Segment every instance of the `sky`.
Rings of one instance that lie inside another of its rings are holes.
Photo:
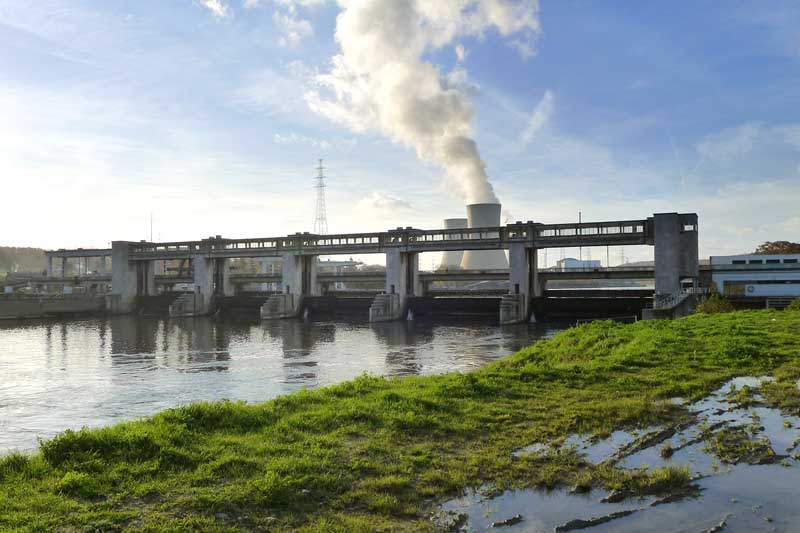
[[[494,194],[503,205],[504,219],[555,223],[582,220],[639,219],[657,212],[697,212],[700,219],[700,257],[748,252],[766,240],[800,240],[800,5],[795,1],[607,2],[578,0],[177,0],[0,0],[0,245],[58,248],[108,246],[111,240],[149,240],[151,214],[155,241],[193,240],[215,235],[235,238],[282,235],[314,229],[316,160],[323,158],[327,176],[327,208],[329,232],[381,231],[400,226],[442,228],[442,219],[463,216],[465,203]],[[622,252],[630,259],[645,258],[653,250],[634,248]]]

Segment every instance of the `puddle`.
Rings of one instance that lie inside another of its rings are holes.
[[[506,532],[553,532],[556,525],[564,524],[578,517],[589,518],[627,511],[639,511],[648,501],[631,501],[614,504],[600,503],[601,499],[608,495],[607,491],[597,490],[577,495],[568,493],[566,489],[557,489],[551,491],[529,490],[514,490],[506,491],[496,497],[486,498],[479,492],[471,491],[464,496],[446,503],[442,508],[443,512],[455,515],[466,514],[466,520],[458,531],[485,531],[494,530]],[[501,522],[516,515],[521,515],[522,520],[514,525],[491,527],[493,523]]]
[[[572,435],[566,439],[564,447],[572,447],[580,454],[584,455],[589,462],[595,463],[599,463],[610,460],[622,449],[635,441],[641,436],[660,429],[652,427],[639,432],[615,431],[607,438],[595,442],[590,438],[577,435]]]
[[[585,494],[570,493],[566,487],[550,491],[533,489],[511,490],[487,496],[476,490],[443,504],[440,511],[451,518],[447,522],[453,531],[544,532],[565,531],[564,526],[596,532],[681,531],[703,532],[800,531],[800,464],[793,456],[800,452],[800,417],[784,416],[779,410],[764,406],[756,389],[769,378],[734,378],[712,394],[692,404],[681,402],[696,418],[691,424],[673,431],[669,428],[651,427],[636,432],[616,431],[601,441],[586,435],[570,435],[561,449],[573,449],[595,465],[609,460],[622,468],[656,468],[687,465],[697,478],[700,496],[654,505],[656,498],[633,498],[614,503],[600,502],[609,494],[597,489]],[[745,435],[745,441],[763,453],[755,457],[740,452],[738,439],[729,451],[724,436]],[[743,409],[729,400],[745,386],[750,388],[753,405]],[[547,443],[536,443],[514,452],[515,457],[552,451]],[[732,457],[743,462],[729,464]]]

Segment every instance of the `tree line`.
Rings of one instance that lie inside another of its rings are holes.
[[[0,272],[25,271],[41,271],[45,269],[45,250],[37,248],[11,247],[0,247]]]

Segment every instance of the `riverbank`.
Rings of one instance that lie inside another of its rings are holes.
[[[587,462],[574,452],[513,455],[514,451],[536,442],[558,442],[575,433],[603,435],[619,428],[644,428],[660,424],[680,424],[691,415],[670,397],[697,400],[733,376],[772,374],[778,380],[764,392],[783,408],[797,411],[800,401],[795,382],[800,376],[800,312],[750,311],[716,315],[696,315],[682,320],[631,324],[595,323],[571,329],[473,373],[391,379],[364,377],[329,388],[297,393],[257,405],[229,403],[197,404],[105,429],[68,432],[44,443],[36,456],[11,455],[0,461],[0,527],[26,530],[93,529],[245,531],[263,529],[335,531],[395,529],[424,530],[436,527],[430,519],[437,503],[470,487],[570,487],[580,490],[602,487],[620,494],[670,494],[689,488],[690,472],[682,468],[631,470]]]

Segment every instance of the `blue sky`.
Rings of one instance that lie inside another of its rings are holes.
[[[0,0],[0,180],[3,184],[0,244],[50,247],[105,246],[112,240],[145,238],[154,212],[156,239],[183,240],[218,234],[233,237],[278,235],[312,229],[314,213],[313,178],[317,158],[324,158],[329,175],[328,212],[330,232],[385,230],[394,226],[439,227],[441,219],[464,214],[463,199],[454,194],[441,166],[418,159],[415,150],[375,127],[359,132],[310,108],[307,95],[341,49],[333,36],[341,6],[332,0],[36,0]],[[571,0],[524,2],[536,16],[536,30],[527,32],[528,55],[512,44],[518,37],[495,27],[456,35],[444,45],[427,47],[421,60],[438,68],[443,76],[454,75],[473,108],[472,132],[496,193],[508,218],[552,222],[571,221],[581,211],[585,220],[644,217],[660,211],[694,211],[700,215],[702,256],[748,251],[764,240],[800,240],[800,5],[796,2],[595,2]],[[634,260],[652,252],[632,249],[625,253]],[[466,53],[459,61],[456,44]]]

